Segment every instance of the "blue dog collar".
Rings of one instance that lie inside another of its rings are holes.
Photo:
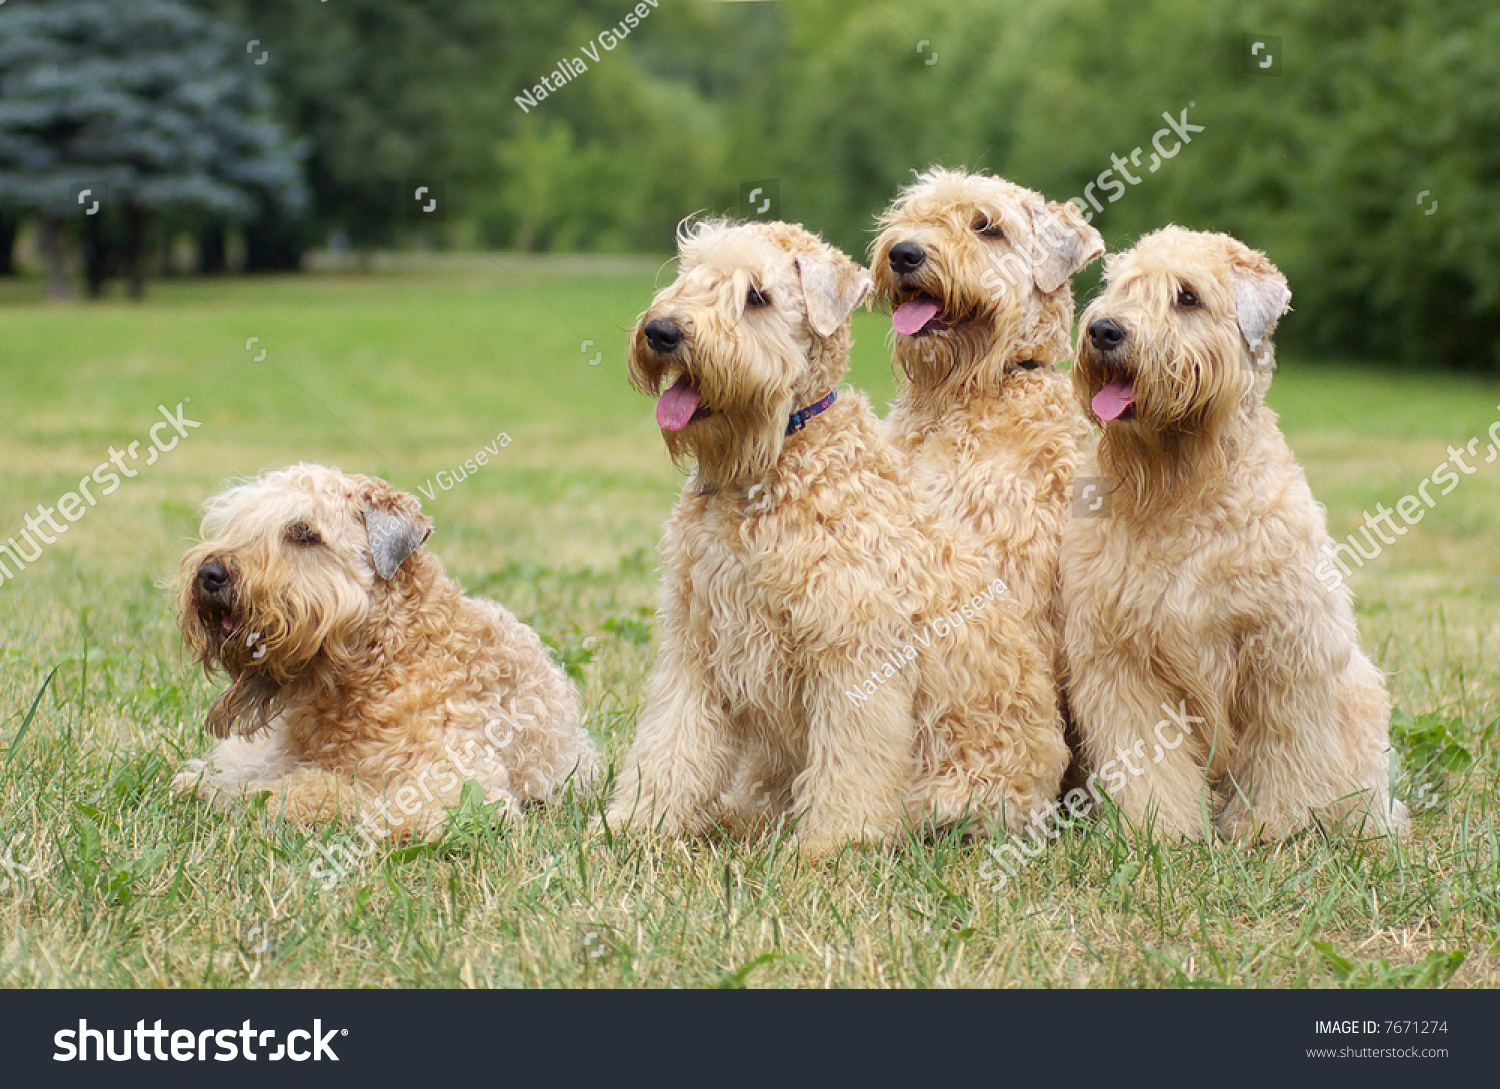
[[[828,393],[823,399],[794,413],[790,417],[786,433],[788,436],[802,430],[810,420],[828,409],[836,401],[836,389]]]

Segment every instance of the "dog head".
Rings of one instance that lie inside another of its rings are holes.
[[[1070,354],[1073,310],[1070,276],[1104,252],[1102,239],[1073,205],[1048,202],[1040,194],[996,177],[934,168],[919,176],[880,217],[880,232],[872,245],[871,262],[879,304],[892,310],[896,360],[914,382],[930,385],[954,378],[966,381],[1001,378],[1006,370],[1026,361],[1057,362]]]
[[[302,463],[232,487],[212,497],[205,506],[200,542],[183,557],[177,579],[178,623],[186,643],[210,673],[222,668],[234,683],[208,714],[208,727],[217,737],[264,727],[278,695],[317,672],[319,667],[360,660],[370,648],[369,622],[386,598],[414,580],[415,553],[432,531],[417,499],[378,480]]]
[[[797,225],[775,222],[740,224],[703,220],[678,229],[679,271],[676,281],[659,292],[634,328],[629,353],[631,382],[638,389],[657,397],[656,418],[674,462],[696,459],[700,481],[711,487],[766,472],[779,455],[791,413],[823,398],[846,372],[850,339],[847,325],[850,314],[870,294],[870,276],[848,257]]]
[[[1109,431],[1137,429],[1168,435],[1175,433],[1218,434],[1233,414],[1263,397],[1272,367],[1271,332],[1291,302],[1286,280],[1265,255],[1224,234],[1196,232],[1173,226],[1147,234],[1132,249],[1106,259],[1106,287],[1086,309],[1073,381],[1081,406]]]

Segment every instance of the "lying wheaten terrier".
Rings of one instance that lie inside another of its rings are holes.
[[[848,317],[871,290],[867,272],[798,225],[698,223],[682,230],[679,279],[658,294],[633,331],[629,362],[634,385],[659,397],[655,415],[673,458],[697,463],[662,538],[662,645],[635,740],[621,774],[608,819],[681,835],[703,831],[748,795],[774,815],[796,814],[799,845],[817,855],[850,840],[881,840],[901,824],[922,778],[940,774],[951,795],[1019,824],[1054,794],[1068,754],[1059,729],[1039,708],[1051,700],[1043,670],[991,565],[961,546],[911,484],[907,460],[889,443],[863,395],[834,389],[849,365]]]
[[[1088,428],[1073,401],[1067,379],[1054,366],[1071,356],[1074,306],[1069,277],[1103,253],[1103,240],[1073,205],[1047,202],[1040,194],[996,177],[933,168],[904,190],[880,218],[881,231],[871,248],[878,301],[893,311],[894,360],[906,377],[886,424],[897,447],[910,454],[918,483],[938,498],[946,515],[977,537],[1023,612],[1027,636],[1045,654],[1051,684],[1059,658],[1057,600],[1058,549]],[[1055,699],[1044,713],[1056,715]]]
[[[1315,573],[1330,542],[1321,510],[1264,400],[1274,366],[1270,333],[1291,302],[1285,279],[1264,255],[1227,236],[1167,227],[1144,237],[1133,250],[1108,258],[1105,289],[1083,314],[1085,333],[1073,375],[1076,394],[1102,427],[1097,447],[1082,473],[1097,485],[1102,501],[1069,523],[1062,556],[1064,635],[1072,706],[1091,768],[1118,761],[1110,791],[1128,817],[1140,822],[1154,808],[1157,826],[1189,837],[1204,836],[1213,817],[1225,835],[1245,841],[1281,839],[1309,823],[1370,819],[1381,831],[1403,832],[1406,809],[1389,797],[1388,701],[1380,672],[1360,650],[1348,590],[1329,591]],[[1204,724],[1164,746],[1158,725],[1184,708]]]
[[[595,746],[581,727],[578,697],[535,633],[495,602],[466,598],[435,556],[420,548],[432,531],[417,499],[378,480],[303,463],[228,489],[206,503],[201,542],[185,555],[178,575],[179,624],[188,645],[209,671],[222,667],[233,683],[208,713],[207,728],[222,740],[205,760],[192,760],[175,776],[174,789],[193,791],[222,808],[244,796],[270,792],[270,811],[300,823],[356,817],[379,833],[421,837],[440,830],[467,780],[477,781],[487,802],[520,803],[549,798],[573,772],[586,776],[595,764]]]

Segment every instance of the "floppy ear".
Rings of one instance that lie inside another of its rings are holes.
[[[381,579],[390,580],[408,557],[430,537],[432,529],[431,521],[421,514],[419,502],[413,497],[392,492],[385,496],[377,495],[366,509],[365,518],[373,566]]]
[[[809,323],[819,337],[828,338],[845,323],[855,308],[867,298],[873,287],[872,277],[864,268],[841,256],[812,255],[804,254],[796,258]]]
[[[1233,273],[1233,282],[1239,328],[1249,347],[1255,349],[1272,330],[1281,316],[1290,308],[1291,293],[1284,277],[1273,267],[1267,265],[1268,271],[1247,272],[1236,268]]]
[[[1048,202],[1044,207],[1034,202],[1030,208],[1033,230],[1041,254],[1033,261],[1033,278],[1038,290],[1044,293],[1054,292],[1064,285],[1072,275],[1103,254],[1105,249],[1101,234],[1084,220],[1076,205],[1069,203]]]

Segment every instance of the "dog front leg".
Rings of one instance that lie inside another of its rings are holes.
[[[305,764],[277,779],[248,783],[243,788],[246,794],[269,792],[267,811],[271,816],[293,823],[309,825],[329,824],[344,821],[363,821],[375,835],[389,835],[407,830],[405,824],[389,805],[382,804],[373,790],[349,776]]]
[[[865,700],[858,700],[859,684],[852,672],[838,680],[812,680],[803,701],[807,709],[807,765],[793,783],[793,797],[801,814],[796,839],[804,852],[814,856],[830,854],[849,840],[876,842],[885,839],[897,828],[904,810],[903,802],[913,779],[915,731],[913,704],[916,679],[899,676],[886,682]]]
[[[298,766],[298,760],[282,745],[280,733],[274,728],[254,735],[230,737],[216,744],[207,757],[186,761],[174,776],[169,788],[175,793],[193,793],[221,812],[250,795],[269,788],[265,785],[289,773]]]
[[[718,820],[731,834],[748,838],[773,827],[796,807],[791,785],[805,761],[805,754],[788,748],[764,736],[756,736],[752,723],[741,721],[735,725],[747,741],[730,787],[720,802]]]
[[[729,714],[708,684],[705,676],[678,647],[665,647],[651,683],[635,741],[628,752],[606,820],[614,827],[656,828],[668,835],[680,836],[698,833],[708,824],[712,809],[732,776],[739,750],[732,732]]]
[[[1130,662],[1118,659],[1082,664],[1075,657],[1069,703],[1082,736],[1091,786],[1096,780],[1132,822],[1143,827],[1153,813],[1157,830],[1199,840],[1210,834],[1215,802],[1208,789],[1206,769],[1215,746],[1228,742],[1214,733],[1225,725],[1214,710],[1199,710],[1177,690]]]
[[[1273,654],[1257,664],[1240,703],[1246,722],[1244,738],[1231,769],[1231,798],[1219,822],[1225,835],[1243,842],[1281,840],[1305,827],[1315,814],[1329,827],[1345,822],[1353,829],[1367,821],[1381,833],[1403,835],[1409,822],[1403,805],[1389,797],[1389,701],[1378,670],[1356,647],[1351,649],[1330,635],[1326,647],[1312,647],[1305,641],[1285,640],[1286,655]]]

